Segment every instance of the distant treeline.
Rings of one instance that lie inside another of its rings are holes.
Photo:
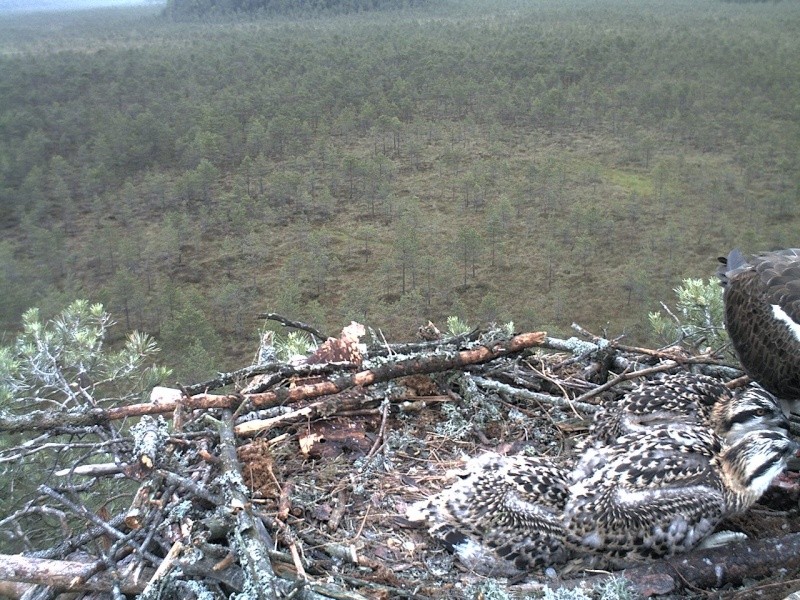
[[[173,18],[192,17],[219,14],[250,13],[281,14],[326,14],[347,13],[389,9],[408,8],[425,4],[430,0],[168,0],[164,13]]]

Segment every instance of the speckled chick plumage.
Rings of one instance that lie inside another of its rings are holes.
[[[452,486],[409,508],[408,519],[426,524],[433,536],[444,541],[467,567],[486,575],[512,575],[578,558],[586,566],[614,565],[632,559],[669,555],[689,550],[709,535],[723,518],[742,511],[754,503],[784,466],[788,457],[797,447],[788,436],[788,422],[776,398],[755,384],[732,393],[716,378],[682,372],[643,383],[597,416],[587,441],[579,449],[580,461],[571,469],[547,459],[488,453],[468,461]]]
[[[744,511],[760,497],[774,477],[785,468],[787,458],[796,450],[796,445],[784,431],[754,431],[746,433],[730,446],[708,428],[681,423],[658,425],[645,432],[632,433],[617,440],[619,447],[626,449],[609,456],[607,462],[590,475],[571,486],[564,512],[567,546],[578,553],[597,553],[613,563],[634,559],[669,555],[689,550],[710,534],[723,518]]]
[[[653,380],[645,380],[619,400],[608,405],[596,415],[590,430],[591,440],[603,444],[614,444],[619,437],[640,431],[645,431],[654,426],[672,423],[677,421],[696,424],[709,423],[715,406],[729,402],[733,395],[721,381],[704,375],[683,372],[675,374],[668,374]]]
[[[675,423],[707,427],[731,444],[749,431],[762,430],[788,431],[789,424],[777,399],[757,385],[752,385],[732,393],[721,381],[704,375],[689,373],[664,375],[658,379],[645,381],[620,399],[596,414],[589,436],[578,445],[575,453],[580,456],[572,476],[573,481],[583,478],[599,467],[612,455],[627,451],[626,447],[617,441],[624,436],[647,431],[655,427]]]
[[[792,401],[792,411],[798,412],[800,395],[800,249],[792,248],[745,257],[739,250],[733,250],[724,258],[720,258],[719,277],[724,288],[725,322],[730,339],[743,368],[751,378],[781,399]]]
[[[547,459],[522,456],[505,456],[493,453],[487,453],[470,460],[460,472],[455,483],[432,497],[413,504],[406,513],[409,520],[428,524],[430,534],[443,541],[468,568],[487,575],[510,575],[563,562],[568,558],[564,543],[564,531],[561,518],[567,498],[567,471]]]

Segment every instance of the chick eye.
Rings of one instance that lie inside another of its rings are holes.
[[[757,416],[765,416],[766,414],[766,410],[762,408],[760,408],[756,410],[755,413]]]

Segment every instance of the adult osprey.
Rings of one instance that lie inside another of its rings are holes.
[[[789,403],[795,413],[800,407],[800,323],[800,249],[795,248],[763,253],[747,258],[736,248],[725,258],[721,256],[718,274],[724,288],[725,324],[735,351],[746,373],[754,380],[785,402]]]

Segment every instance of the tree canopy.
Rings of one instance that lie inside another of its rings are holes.
[[[194,17],[210,15],[237,14],[252,14],[305,15],[338,14],[377,10],[408,8],[425,4],[430,0],[167,0],[165,14],[174,18]]]

